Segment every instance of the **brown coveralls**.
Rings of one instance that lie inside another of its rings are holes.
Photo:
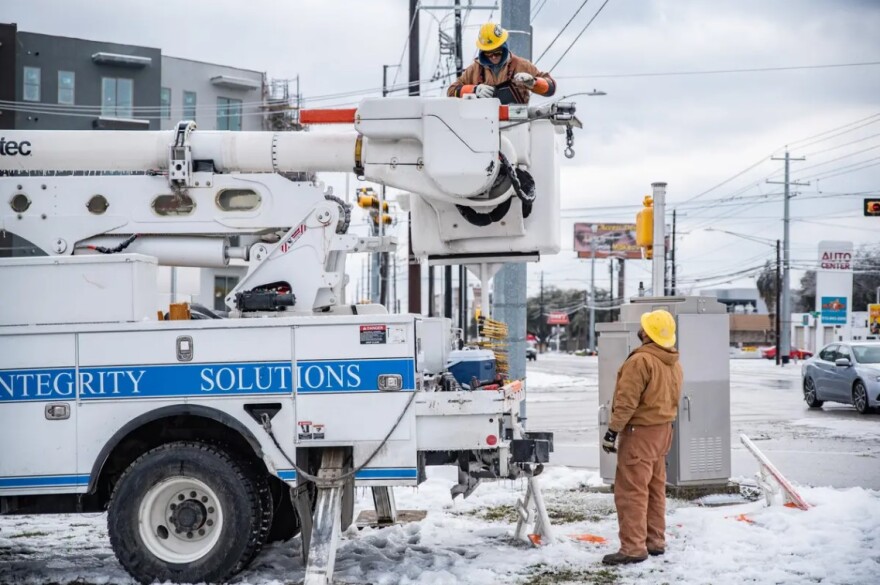
[[[620,552],[626,556],[643,558],[647,556],[647,549],[660,550],[665,549],[665,491],[666,475],[665,458],[670,448],[672,439],[672,423],[677,415],[683,377],[677,350],[664,348],[649,341],[631,353],[619,371],[612,405],[612,413],[609,429],[619,433],[618,458],[614,489],[615,504],[618,512]]]

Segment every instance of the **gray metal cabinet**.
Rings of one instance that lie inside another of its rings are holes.
[[[644,313],[662,308],[670,311],[676,317],[678,341],[684,380],[672,448],[667,458],[667,482],[671,485],[703,485],[728,482],[731,461],[729,344],[729,318],[724,305],[709,297],[640,297],[622,307],[621,322],[601,324],[597,329],[600,334],[598,343],[599,361],[599,441],[607,430],[617,371],[631,351],[640,345],[637,335],[640,317]],[[600,472],[606,483],[613,483],[617,457],[601,452],[600,457]]]

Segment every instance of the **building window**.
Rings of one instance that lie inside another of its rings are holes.
[[[133,94],[133,80],[124,78],[108,78],[102,78],[102,116],[122,118],[132,118]]]
[[[241,131],[242,104],[242,100],[218,97],[217,120],[217,130],[224,130]]]
[[[37,67],[24,67],[23,101],[28,101],[37,102],[41,101],[41,69]]]
[[[196,120],[196,92],[183,91],[183,117],[187,120]]]
[[[171,115],[170,111],[171,109],[171,88],[162,87],[160,93],[160,115],[162,119],[170,119]]]
[[[75,101],[75,73],[70,71],[58,71],[58,104],[74,105]]]

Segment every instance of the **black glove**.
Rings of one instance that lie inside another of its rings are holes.
[[[605,435],[602,441],[601,445],[603,450],[607,453],[616,453],[617,449],[615,445],[618,433],[612,430],[608,430]]]

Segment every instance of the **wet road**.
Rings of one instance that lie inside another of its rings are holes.
[[[828,403],[820,410],[810,411],[802,400],[799,364],[782,369],[765,360],[731,360],[731,393],[732,477],[753,477],[757,467],[754,459],[740,443],[739,434],[746,433],[788,479],[803,484],[843,488],[859,486],[880,490],[880,413],[861,415],[849,406]],[[529,362],[527,376],[533,374],[528,396],[528,428],[536,430],[555,431],[554,463],[583,467],[599,468],[597,411],[598,405],[598,358],[548,354],[542,354],[536,362]]]

